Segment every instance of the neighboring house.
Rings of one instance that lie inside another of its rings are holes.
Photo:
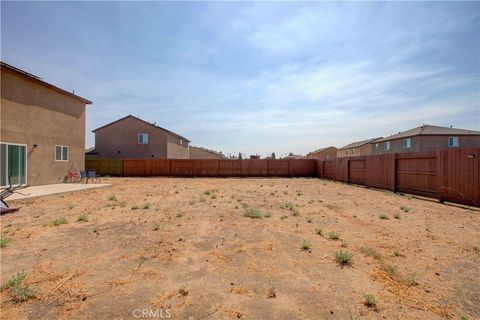
[[[215,151],[200,147],[192,146],[191,145],[189,149],[190,151],[190,159],[227,159],[227,157],[225,156],[220,152]]]
[[[313,151],[307,154],[306,158],[323,159],[337,158],[337,148],[333,146],[330,146]]]
[[[371,143],[380,139],[382,138],[373,138],[352,143],[338,149],[337,152],[337,157],[344,157],[357,156],[368,155],[372,154],[372,150]]]
[[[84,169],[85,131],[85,122],[86,106],[90,101],[46,82],[40,78],[5,63],[1,61],[1,105],[0,186],[7,186],[9,176],[13,185],[38,185],[55,183],[64,181],[70,172]]]
[[[144,158],[171,159],[190,159],[189,144],[190,140],[166,129],[133,116],[129,115],[125,117],[93,130],[95,134],[95,149],[90,151],[86,155],[88,159],[121,159]]]
[[[375,141],[371,144],[373,154],[409,152],[416,152],[429,151],[441,149],[453,148],[480,147],[480,131],[469,130],[429,125],[424,125]]]

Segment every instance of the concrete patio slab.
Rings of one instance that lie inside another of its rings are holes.
[[[13,194],[6,199],[7,201],[18,200],[55,194],[86,190],[96,188],[111,186],[111,184],[94,184],[72,183],[63,183],[59,184],[55,184],[36,186],[32,186],[17,190],[23,194],[15,193]]]

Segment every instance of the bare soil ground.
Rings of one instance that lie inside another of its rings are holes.
[[[9,288],[0,293],[2,319],[141,319],[141,309],[161,310],[142,318],[171,315],[173,319],[458,319],[463,316],[472,319],[480,319],[480,211],[317,179],[179,179],[175,178],[115,179],[101,182],[112,183],[110,187],[12,202],[11,206],[22,205],[20,212],[0,217],[2,238],[11,240],[1,250],[1,283],[5,282],[24,269],[27,276],[23,283],[37,290],[37,297],[18,304]],[[335,253],[341,250],[353,255],[352,265],[342,266],[336,262]],[[372,294],[377,305],[366,306],[364,294]],[[52,220],[67,217],[68,223],[55,226]],[[76,221],[80,215],[86,215],[89,221]],[[246,212],[262,218],[245,217]]]

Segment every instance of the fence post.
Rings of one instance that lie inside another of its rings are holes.
[[[443,151],[438,150],[436,153],[437,159],[437,177],[438,199],[440,203],[444,203],[443,191],[445,183],[446,171],[445,173],[446,163],[446,153]]]
[[[392,190],[395,194],[397,191],[397,155],[395,152],[393,155],[393,173],[392,177],[393,183]]]
[[[346,166],[347,168],[346,181],[348,185],[350,182],[350,158],[347,158],[347,166]]]

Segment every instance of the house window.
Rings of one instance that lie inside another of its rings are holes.
[[[376,149],[380,148],[379,147],[379,143],[376,143],[375,146]]]
[[[389,149],[390,151],[390,142],[388,141],[386,142],[384,142],[384,150],[388,151]]]
[[[448,138],[448,147],[459,147],[459,137],[457,137],[453,136]]]
[[[356,149],[354,148],[352,148],[352,153],[353,155],[356,151]]]
[[[57,145],[55,147],[55,161],[68,161],[69,155],[69,146]]]
[[[411,146],[411,138],[405,138],[407,139],[403,139],[403,147],[406,148],[410,148]]]
[[[138,144],[148,144],[148,134],[146,133],[142,133],[138,134]]]
[[[183,141],[184,140],[180,139],[180,143],[182,146],[183,142]]]

